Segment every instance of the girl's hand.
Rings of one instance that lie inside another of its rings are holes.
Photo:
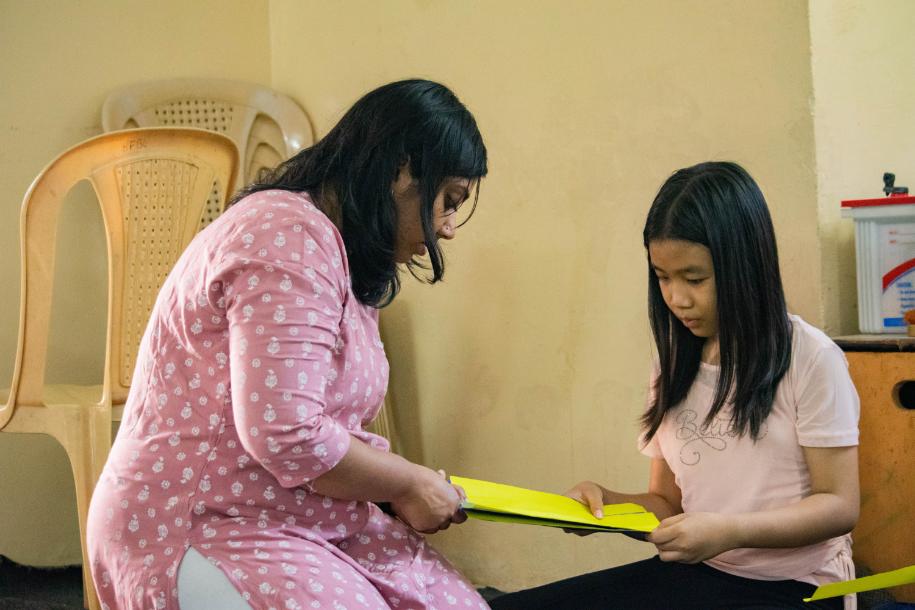
[[[658,527],[648,535],[648,540],[658,548],[661,561],[675,561],[693,564],[711,558],[736,547],[733,519],[729,516],[717,513],[696,512],[698,513],[682,513],[663,520]]]
[[[589,481],[583,481],[563,494],[587,506],[592,514],[598,518],[603,518],[603,489],[596,483]],[[564,532],[574,534],[580,536],[587,536],[595,533],[595,530],[567,528],[563,528]]]
[[[603,518],[604,494],[604,489],[596,483],[589,481],[585,481],[578,484],[563,494],[587,506],[592,514],[598,519]]]
[[[390,502],[392,510],[404,522],[415,530],[425,533],[432,533],[448,528],[452,522],[459,523],[467,519],[460,509],[463,492],[449,483],[443,471],[436,472],[423,466],[414,465],[416,469],[413,482],[403,494]]]

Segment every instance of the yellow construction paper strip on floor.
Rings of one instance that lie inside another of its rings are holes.
[[[899,569],[841,582],[819,586],[811,597],[804,600],[808,602],[828,598],[842,596],[848,594],[887,588],[908,584],[915,583],[915,565]]]
[[[604,505],[604,519],[596,519],[583,504],[565,496],[507,485],[462,477],[452,476],[451,482],[462,487],[467,495],[467,500],[462,507],[466,509],[473,509],[508,515],[561,522],[572,526],[576,524],[593,526],[602,529],[650,532],[659,524],[654,514],[646,511],[641,505],[632,503]],[[530,523],[530,521],[518,519],[514,522]]]

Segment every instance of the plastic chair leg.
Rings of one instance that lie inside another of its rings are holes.
[[[81,425],[74,426],[64,432],[63,439],[59,438],[69,457],[75,485],[83,565],[84,607],[90,610],[100,610],[101,606],[95,590],[91,574],[91,568],[86,539],[88,508],[95,485],[101,474],[111,443],[111,428],[110,409],[107,410],[107,418],[103,407],[90,407],[77,416]]]

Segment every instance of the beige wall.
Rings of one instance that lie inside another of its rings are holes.
[[[0,262],[0,285],[4,286],[5,303],[0,321],[0,387],[9,387],[18,323],[18,218],[20,201],[33,178],[56,154],[86,138],[101,133],[100,110],[106,94],[119,87],[145,79],[190,76],[235,78],[270,84],[267,2],[236,0],[82,1],[38,1],[0,0],[0,192],[5,194],[0,204],[0,241],[4,254]],[[59,565],[80,562],[74,493],[65,453],[50,439],[40,435],[0,435],[0,555],[34,565]],[[58,273],[64,283],[55,300],[53,351],[47,374],[52,381],[89,382],[100,378],[103,365],[104,302],[105,294],[103,233],[94,201],[86,189],[77,189],[63,218]]]
[[[834,213],[837,199],[876,190],[883,169],[896,169],[905,183],[911,93],[912,42],[902,44],[913,6],[904,0],[866,5],[843,1],[798,1],[588,2],[443,1],[252,2],[0,2],[0,83],[0,185],[8,196],[2,206],[0,275],[10,303],[0,321],[0,385],[8,380],[16,334],[17,218],[20,197],[37,171],[61,149],[100,131],[98,111],[106,92],[135,80],[185,75],[235,78],[261,82],[293,95],[309,110],[319,134],[324,134],[359,95],[378,84],[409,76],[430,77],[451,85],[475,113],[490,151],[491,176],[484,183],[478,214],[447,249],[449,268],[446,283],[431,288],[406,279],[403,294],[383,315],[393,374],[391,389],[407,456],[451,472],[558,491],[586,477],[629,492],[644,488],[648,463],[634,448],[650,351],[640,230],[656,187],[676,168],[708,159],[734,159],[757,177],[773,209],[791,308],[814,323],[844,329],[849,315],[849,235]],[[477,583],[513,589],[646,556],[651,548],[619,536],[574,537],[541,528],[470,523],[433,539]],[[78,562],[71,484],[62,452],[51,443],[0,434],[0,499],[22,493],[17,502],[0,502],[0,552],[23,562],[43,564]],[[101,367],[101,357],[87,353],[97,341],[104,284],[93,278],[102,268],[102,251],[85,243],[102,239],[90,203],[78,196],[67,219],[65,268],[81,296],[61,302],[60,354],[49,373],[56,378],[86,381]]]
[[[453,87],[476,115],[490,151],[491,175],[484,183],[478,213],[446,250],[450,265],[445,284],[429,288],[407,280],[402,296],[383,315],[393,373],[392,390],[408,455],[452,472],[561,492],[580,479],[593,478],[624,490],[639,491],[646,483],[648,461],[636,452],[635,439],[649,360],[641,225],[655,191],[673,169],[708,159],[733,159],[745,164],[759,180],[774,210],[792,307],[814,323],[820,323],[818,244],[807,4],[799,2],[475,2],[317,3],[271,0],[273,86],[294,94],[312,113],[318,132],[323,134],[363,91],[387,81],[413,75],[438,79]],[[433,540],[477,582],[511,589],[647,556],[649,547],[620,536],[579,538],[544,529],[471,522]]]
[[[915,19],[915,3],[908,0],[842,0],[811,0],[810,21],[813,78],[815,87],[815,132],[822,260],[822,297],[826,329],[834,334],[849,334],[858,332],[853,220],[840,218],[841,199],[882,197],[882,173],[888,170],[897,174],[897,184],[909,186],[915,194],[915,43],[910,31]]]

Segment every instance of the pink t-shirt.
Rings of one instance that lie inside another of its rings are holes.
[[[849,375],[844,353],[823,333],[792,314],[793,331],[791,365],[776,391],[772,412],[762,426],[760,437],[755,444],[749,435],[739,436],[730,429],[731,409],[727,404],[708,427],[702,426],[714,397],[719,367],[702,363],[696,379],[683,402],[667,414],[657,433],[647,445],[640,441],[640,450],[648,457],[665,459],[682,493],[683,512],[714,512],[730,514],[769,510],[795,503],[811,494],[811,482],[802,447],[831,447],[854,446],[858,444],[859,399]],[[797,548],[743,548],[727,551],[705,562],[712,567],[738,576],[763,580],[797,580],[818,585],[854,577],[850,535],[842,535],[819,543]]]

